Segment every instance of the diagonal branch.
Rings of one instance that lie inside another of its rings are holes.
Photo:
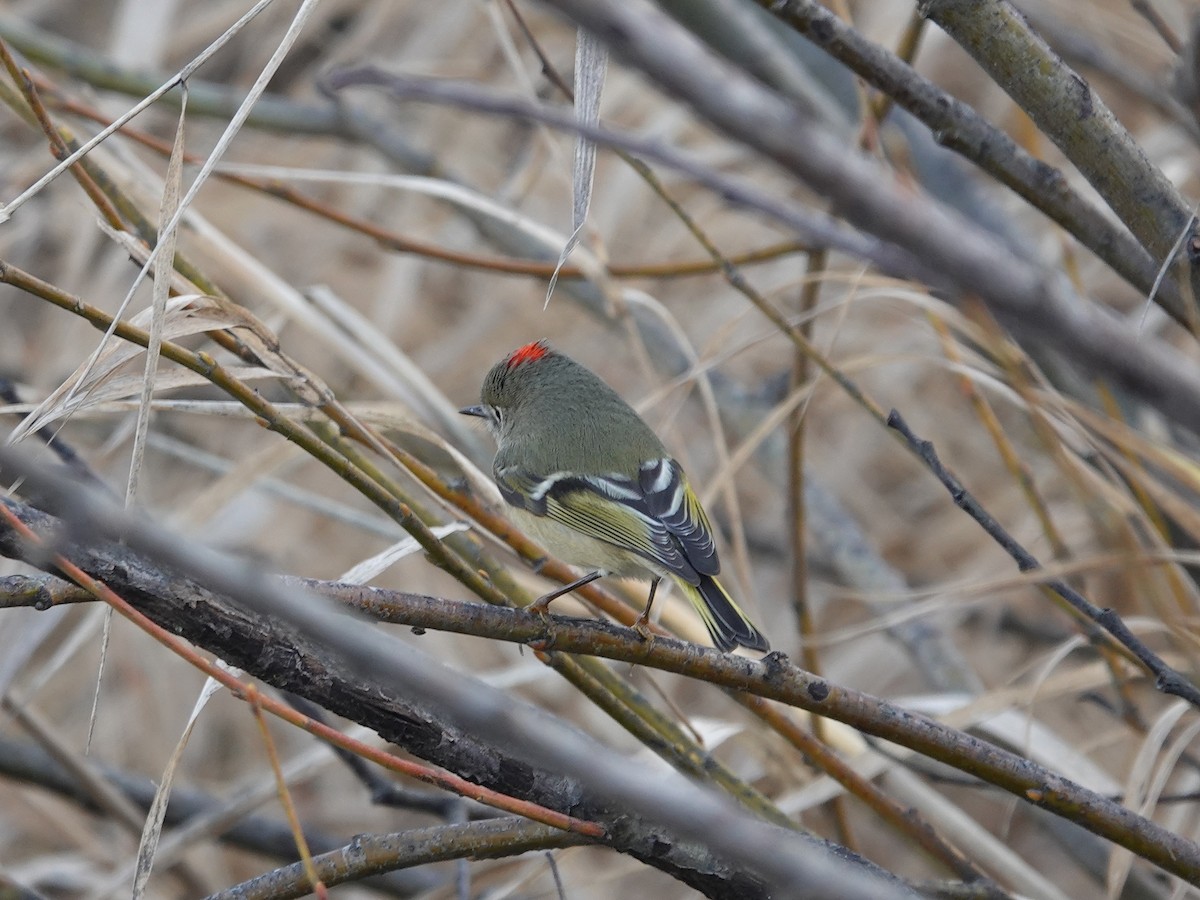
[[[664,854],[652,816],[612,817],[626,803],[605,799],[607,780],[596,783],[552,772],[576,772],[571,752],[563,759],[554,752],[555,729],[542,725],[537,737],[510,741],[495,733],[494,716],[473,689],[441,688],[455,699],[430,703],[409,687],[395,693],[379,666],[372,643],[394,660],[396,646],[360,623],[333,612],[307,612],[321,621],[312,631],[293,617],[309,583],[295,579],[270,588],[281,600],[268,616],[235,604],[194,581],[165,570],[144,552],[147,527],[106,515],[103,525],[86,513],[89,526],[105,534],[119,522],[134,551],[103,541],[71,546],[71,555],[84,570],[121,588],[125,596],[148,616],[282,689],[292,691],[377,731],[415,754],[496,789],[606,824],[608,844],[694,884],[714,885],[691,869],[716,862],[695,857],[696,845],[678,841]],[[324,591],[382,620],[423,628],[438,628],[637,663],[681,674],[827,716],[961,769],[1121,845],[1170,872],[1200,884],[1200,847],[1118,804],[1013,753],[871,696],[810,675],[776,654],[758,662],[663,637],[648,643],[629,630],[599,622],[541,617],[526,611],[355,586],[325,586]],[[15,500],[2,503],[40,533],[62,529],[59,521]],[[247,590],[242,567],[224,560],[225,578],[204,579],[219,589]],[[0,554],[38,562],[7,529],[0,529]],[[165,551],[172,570],[199,551],[171,549],[172,537],[159,534],[165,546],[152,549],[157,560]],[[746,882],[726,860],[715,883],[750,890],[757,881]],[[357,667],[329,649],[342,627],[353,632],[349,652]],[[476,704],[477,723],[465,729],[456,711],[462,703]],[[721,811],[719,819],[703,820],[703,830],[744,826]],[[771,842],[805,841],[800,835],[772,828]],[[728,843],[717,841],[723,860],[742,858]],[[579,748],[593,772],[603,754]],[[540,767],[546,746],[562,769]],[[640,801],[653,802],[660,791],[641,786]],[[416,657],[416,648],[407,644],[403,659]],[[253,579],[254,590],[267,591],[262,579]],[[423,672],[437,664],[418,658]],[[79,506],[60,491],[59,502]],[[38,482],[39,491],[54,484]]]
[[[70,524],[68,553],[82,569],[123,588],[125,599],[154,621],[281,689],[295,693],[368,727],[417,756],[490,788],[605,825],[605,844],[660,869],[713,897],[757,897],[770,892],[772,885],[813,885],[815,894],[865,898],[907,896],[895,879],[842,849],[810,837],[750,818],[729,800],[695,786],[673,773],[643,772],[610,755],[604,747],[539,710],[440,665],[410,643],[403,645],[366,623],[336,611],[297,586],[284,586],[254,567],[187,544],[183,538],[141,524],[91,492],[18,462],[18,453],[0,452],[6,477],[22,473],[27,488],[53,504]],[[0,553],[52,568],[45,554],[5,527],[0,538]],[[64,535],[61,522],[15,501],[4,500],[5,507],[21,514],[38,533]],[[156,593],[164,577],[161,563],[177,574],[170,577],[187,586],[190,603]],[[122,536],[135,554],[106,542],[81,546],[74,538],[87,533]]]
[[[663,144],[632,139],[607,129],[587,127],[551,108],[442,80],[395,76],[371,68],[335,73],[331,85],[370,84],[386,87],[396,98],[440,103],[553,125],[673,166],[721,193],[724,198],[762,213],[793,229],[816,246],[831,247],[870,261],[889,274],[922,280],[956,300],[973,295],[982,298],[1000,321],[1025,340],[1057,348],[1099,376],[1109,378],[1189,430],[1200,434],[1200,372],[1168,344],[1135,339],[1118,318],[1075,295],[1061,275],[1023,258],[979,226],[904,188],[873,160],[852,152],[778,95],[712,55],[675,22],[645,2],[618,3],[613,0],[547,0],[582,23],[611,37],[616,55],[646,72],[662,87],[734,139],[750,146],[831,200],[835,211],[859,232],[700,165]]]

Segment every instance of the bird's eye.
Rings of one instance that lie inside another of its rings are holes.
[[[498,425],[502,420],[502,409],[496,406],[493,406],[489,409]]]

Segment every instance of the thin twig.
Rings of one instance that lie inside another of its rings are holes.
[[[574,846],[586,843],[585,839],[513,816],[476,823],[439,826],[386,834],[360,835],[346,846],[314,857],[312,862],[323,883],[330,887],[359,881],[369,876],[448,860],[505,858],[536,850]],[[296,863],[263,874],[210,896],[205,900],[244,900],[251,897],[270,897],[274,900],[288,900],[305,896],[310,892],[304,864]]]
[[[1110,608],[1102,609],[1094,605],[1060,578],[1050,578],[1044,583],[1080,613],[1112,635],[1135,656],[1156,679],[1156,687],[1165,693],[1181,697],[1200,710],[1200,691],[1183,675],[1169,666],[1130,631],[1118,614]],[[932,442],[918,438],[897,411],[893,410],[888,417],[888,425],[902,436],[916,454],[949,491],[955,503],[976,521],[1014,560],[1021,572],[1037,571],[1043,566],[987,512],[940,461]]]
[[[1177,55],[1183,50],[1183,43],[1179,36],[1168,23],[1150,0],[1130,0],[1130,4],[1133,9],[1145,18],[1171,51]]]

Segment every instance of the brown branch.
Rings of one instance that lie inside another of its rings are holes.
[[[325,592],[380,619],[419,628],[435,628],[636,663],[701,680],[827,716],[960,769],[1115,842],[1178,876],[1200,884],[1200,846],[1018,755],[867,694],[810,675],[775,653],[758,662],[667,638],[646,642],[631,630],[594,621],[542,617],[525,611],[359,587],[324,585]],[[636,822],[617,827],[610,808],[577,799],[583,787],[540,776],[508,748],[498,747],[445,721],[444,712],[418,703],[413,697],[381,690],[380,683],[345,669],[325,644],[275,616],[266,617],[235,606],[195,582],[164,574],[158,566],[135,552],[106,542],[70,550],[83,569],[117,586],[139,608],[166,627],[274,684],[370,727],[419,756],[554,809],[567,805],[578,816],[599,820],[615,830],[607,840],[612,845],[683,877],[680,858],[664,859],[638,841],[649,837]],[[3,503],[42,534],[60,527],[50,517],[14,500]],[[8,529],[0,533],[0,554],[40,562]],[[357,652],[367,658],[365,643]],[[497,757],[507,761],[497,769]]]
[[[831,850],[823,841],[753,820],[680,780],[638,772],[607,757],[604,749],[544,714],[536,714],[510,696],[444,671],[411,643],[398,655],[396,641],[345,615],[336,615],[313,632],[280,609],[316,611],[297,581],[283,588],[250,568],[216,558],[173,537],[174,549],[203,564],[205,558],[218,566],[205,574],[205,581],[239,596],[233,584],[249,577],[247,602],[274,597],[282,606],[268,613],[235,603],[188,577],[168,573],[146,556],[109,542],[68,548],[70,557],[90,576],[119,589],[124,599],[167,631],[211,651],[273,686],[299,695],[367,727],[416,756],[485,787],[605,826],[604,843],[673,875],[712,897],[760,897],[783,870],[799,880],[822,882]],[[837,865],[837,878],[854,880],[854,871],[871,873],[869,883],[843,896],[889,896],[887,874],[840,850],[853,866]],[[0,529],[0,552],[52,570],[53,562],[8,527]],[[59,522],[15,500],[0,502],[41,534],[63,534]],[[109,508],[106,502],[78,486],[69,486],[59,499],[85,501],[93,511]],[[55,489],[56,477],[42,482],[32,470],[25,470],[26,484],[40,492]],[[353,649],[338,638],[340,628],[354,628]],[[765,848],[790,847],[786,859],[777,860]],[[14,455],[5,451],[4,472],[13,474]],[[455,679],[430,693],[429,679]],[[411,665],[416,667],[407,677],[386,670]],[[132,547],[142,540],[123,530]],[[168,564],[177,574],[182,557]]]
[[[327,887],[356,882],[371,876],[448,860],[504,858],[535,850],[561,848],[586,843],[585,839],[515,817],[507,817],[479,822],[407,830],[389,834],[359,835],[348,845],[317,856],[312,860],[317,875]],[[310,894],[309,879],[302,864],[296,863],[259,876],[210,896],[207,900],[286,900]]]
[[[276,179],[260,178],[217,170],[213,176],[282,201],[369,238],[385,248],[463,267],[487,271],[497,274],[548,278],[556,271],[554,262],[482,255],[453,250],[408,236],[354,215],[306,194]],[[708,258],[657,263],[607,263],[605,270],[612,278],[624,280],[664,280],[711,275],[720,271],[720,264]],[[43,76],[26,73],[36,85],[50,94],[57,108],[104,126],[110,125],[113,119],[89,105],[66,95]],[[747,266],[770,262],[785,256],[809,251],[803,242],[785,241],[731,255],[730,260],[734,265]],[[119,133],[165,156],[171,153],[170,143],[129,125],[119,128]],[[575,266],[565,265],[559,271],[559,278],[565,280],[584,279],[588,276]],[[183,158],[198,165],[204,157],[186,152]]]

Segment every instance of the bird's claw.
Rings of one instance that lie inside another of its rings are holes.
[[[652,642],[655,636],[649,624],[648,616],[641,614],[635,621],[631,627],[639,636],[644,642]]]

